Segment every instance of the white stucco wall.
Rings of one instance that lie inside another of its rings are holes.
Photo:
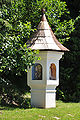
[[[32,80],[32,68],[29,70],[28,75],[28,84],[31,88],[31,105],[35,107],[41,107],[46,108],[55,107],[56,105],[56,91],[55,89],[57,85],[58,87],[59,83],[59,61],[62,57],[63,53],[64,54],[63,52],[51,51],[41,51],[39,55],[37,55],[41,57],[41,60],[37,61],[36,62],[36,63],[40,63],[42,66],[42,80]],[[53,62],[56,66],[56,80],[49,80],[49,72],[50,66]]]

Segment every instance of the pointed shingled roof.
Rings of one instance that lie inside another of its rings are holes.
[[[51,51],[49,50],[56,51],[70,51],[60,43],[55,36],[52,30],[47,21],[45,14],[43,14],[41,21],[38,26],[37,29],[37,31],[35,32],[30,40],[31,41],[31,45],[30,48],[34,50],[46,50],[49,51],[47,50]]]

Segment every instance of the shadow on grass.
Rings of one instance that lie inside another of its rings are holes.
[[[19,109],[17,108],[22,109],[30,109],[31,108],[30,101],[31,99],[30,98],[26,98],[25,101],[22,102],[17,104],[8,104],[4,103],[0,104],[0,110],[10,110]]]

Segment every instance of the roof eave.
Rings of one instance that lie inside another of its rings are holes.
[[[69,52],[71,50],[61,50],[49,49],[31,49],[34,50],[45,51],[51,51],[62,52]]]

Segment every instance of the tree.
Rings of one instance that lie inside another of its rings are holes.
[[[0,3],[0,21],[1,25],[0,26],[1,30],[0,39],[0,78],[1,83],[6,83],[6,86],[10,84],[13,85],[14,83],[20,75],[22,71],[27,71],[29,67],[31,67],[37,59],[38,59],[36,55],[38,53],[35,51],[31,51],[31,49],[27,48],[26,44],[25,44],[26,42],[29,38],[31,34],[37,26],[40,21],[41,15],[41,9],[44,8],[46,9],[46,13],[45,13],[48,19],[50,25],[52,29],[55,33],[59,40],[62,44],[69,40],[71,32],[74,30],[74,22],[70,17],[68,9],[66,7],[66,3],[59,0],[31,0],[33,1],[27,0],[29,1],[23,0],[1,0]],[[2,85],[1,88],[2,90]],[[5,91],[6,93],[6,90]]]
[[[80,95],[80,16],[78,16],[75,20],[75,29],[73,33],[71,35],[71,39],[65,44],[69,46],[70,50],[70,52],[65,54],[64,57],[64,59],[60,61],[60,77],[61,75],[60,82],[60,86],[58,88],[58,95],[57,97],[62,99],[63,100],[68,101],[79,102],[80,98],[79,93]]]
[[[78,0],[77,1],[75,0],[71,1],[67,0],[63,0],[61,1],[66,1],[67,7],[69,9],[71,18],[75,19],[78,15],[79,17],[80,5],[80,1]]]
[[[60,86],[58,88],[57,97],[62,100],[68,101],[79,102],[80,98],[79,93],[80,95],[80,58],[79,60],[80,56],[80,46],[79,48],[80,44],[80,4],[79,0],[76,1],[76,0],[73,1],[65,0],[62,1],[66,1],[66,2],[68,6],[66,7],[70,10],[70,14],[71,18],[75,19],[74,20],[74,24],[75,30],[71,33],[70,38],[70,40],[64,44],[68,45],[66,46],[69,46],[70,51],[67,55],[67,52],[64,56],[64,59],[60,61],[60,75],[61,73],[60,77],[61,75],[60,82]]]
[[[40,21],[41,15],[41,9],[44,8],[45,8],[46,12],[45,13],[48,19],[49,23],[49,24],[54,32],[58,38],[58,39],[62,44],[69,40],[70,36],[69,36],[74,29],[74,21],[70,18],[70,14],[67,8],[65,7],[67,7],[66,3],[59,0],[35,0],[35,1],[33,0],[31,1],[26,1],[27,5],[26,3],[26,7],[27,11],[26,12],[27,20],[30,21],[33,28],[35,27],[36,28]]]
[[[25,43],[29,37],[31,31],[32,31],[31,27],[30,22],[25,21],[24,23],[24,19],[21,17],[25,16],[23,14],[24,6],[24,2],[22,1],[18,1],[12,0],[14,1],[9,2],[9,5],[7,2],[3,3],[1,1],[1,16],[0,21],[1,25],[0,26],[1,30],[0,39],[1,39],[0,44],[1,42],[0,47],[1,56],[0,63],[1,63],[0,70],[1,72],[7,70],[7,71],[10,70],[15,70],[13,71],[17,73],[17,72],[26,70],[29,66],[31,66],[37,57],[35,56],[36,52],[37,51],[31,51],[31,49],[27,48],[26,44]],[[16,6],[15,4],[16,1]],[[23,12],[20,12],[21,11]]]
[[[75,1],[64,0],[62,0],[67,2],[64,2],[57,0],[37,0],[35,2],[33,1],[28,1],[27,4],[28,6],[25,7],[29,10],[26,12],[26,16],[28,16],[27,20],[31,21],[31,24],[33,28],[37,26],[40,21],[41,13],[41,9],[44,8],[46,9],[46,13],[45,13],[47,17],[49,23],[52,29],[56,35],[60,42],[70,49],[70,52],[66,53],[65,54],[60,62],[60,86],[57,88],[59,89],[58,93],[59,99],[61,98],[62,100],[69,101],[76,101],[78,102],[80,98],[79,96],[80,92],[80,81],[79,83],[80,75],[79,76],[80,72],[79,60],[80,54],[80,34],[80,23],[79,25],[80,19],[79,12],[80,8],[80,4],[79,0],[78,1],[74,0]],[[70,12],[68,11],[69,9],[70,11]],[[66,4],[67,3],[67,6]]]
[[[0,37],[0,91],[1,99],[5,99],[5,95],[8,96],[12,96],[10,90],[10,88],[12,92],[13,91],[12,88],[16,89],[13,87],[15,83],[15,79],[16,81],[19,75],[20,76],[22,71],[26,71],[27,72],[29,67],[31,67],[37,59],[38,59],[36,55],[39,52],[37,51],[33,51],[29,48],[27,48],[26,42],[29,38],[30,32],[32,31],[30,22],[27,22],[25,17],[25,22],[23,18],[24,16],[24,14],[23,13],[25,8],[24,7],[24,2],[19,0],[20,1],[11,0],[13,1],[5,1],[5,0],[2,2],[1,0],[0,5],[0,26],[1,30]],[[9,90],[7,89],[8,87],[9,89]],[[16,5],[15,3],[16,1]]]

